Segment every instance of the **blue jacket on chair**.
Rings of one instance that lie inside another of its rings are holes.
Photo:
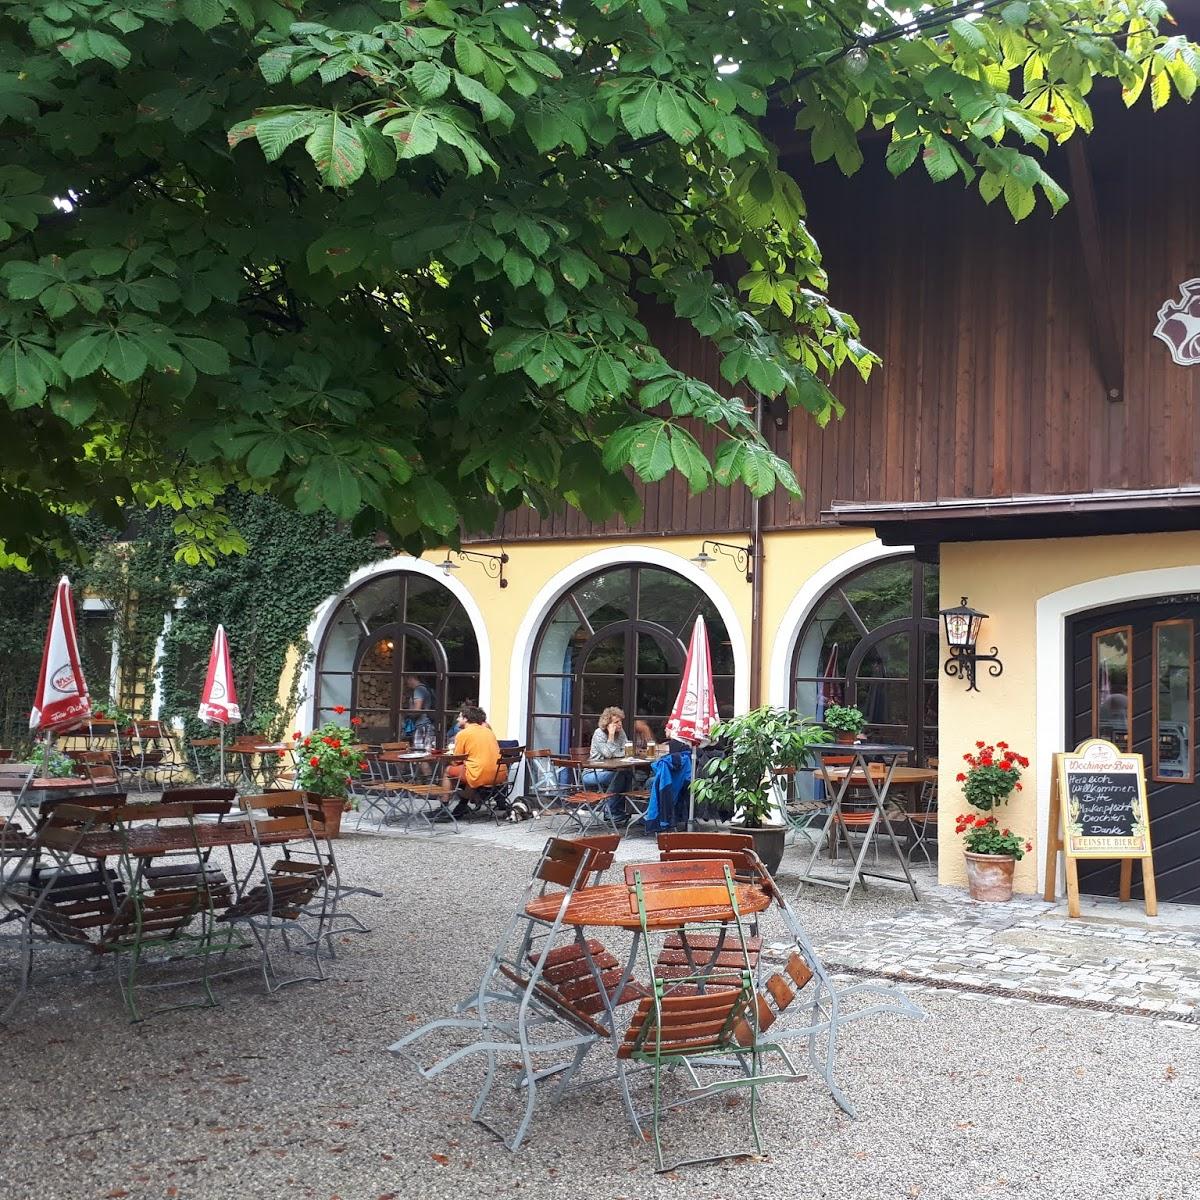
[[[686,819],[686,807],[691,776],[691,753],[672,753],[657,760],[652,768],[645,824],[647,828],[668,829]],[[681,802],[685,812],[680,813]]]

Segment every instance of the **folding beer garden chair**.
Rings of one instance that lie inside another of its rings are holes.
[[[616,819],[609,812],[609,804],[618,793],[601,791],[584,785],[583,776],[587,759],[569,758],[552,758],[551,762],[556,769],[565,772],[570,782],[560,799],[565,812],[557,831],[561,837],[572,824],[583,835],[596,828],[608,828],[618,832]]]
[[[486,967],[475,994],[458,1004],[455,1015],[431,1021],[393,1044],[390,1051],[403,1054],[430,1036],[461,1031],[475,1039],[427,1067],[416,1064],[422,1078],[434,1079],[451,1066],[471,1056],[484,1055],[488,1066],[470,1115],[516,1152],[528,1132],[542,1081],[560,1075],[552,1099],[562,1095],[578,1071],[588,1050],[611,1033],[602,1021],[617,1004],[631,1003],[645,995],[645,989],[626,983],[615,1002],[607,992],[628,979],[629,967],[622,973],[614,956],[599,942],[586,938],[582,930],[564,925],[568,906],[580,887],[611,864],[616,839],[597,848],[584,842],[553,838],[548,841],[514,913]],[[507,1132],[483,1117],[501,1074],[500,1059],[515,1059],[516,1072],[502,1075],[518,1095],[516,1127]],[[540,919],[526,911],[538,891],[558,902],[546,907],[550,915]],[[552,1065],[540,1066],[534,1058],[555,1057]]]
[[[194,814],[188,805],[154,803],[108,807],[64,801],[53,806],[36,834],[39,846],[57,851],[53,860],[45,865],[34,859],[27,874],[9,890],[24,915],[22,972],[17,994],[8,1012],[27,990],[35,947],[57,945],[110,957],[130,1019],[137,1021],[164,1011],[216,1004],[210,985],[212,956],[225,952],[215,926],[216,910],[229,902],[232,892],[224,877],[208,868],[196,839]],[[203,998],[145,1012],[139,1000],[139,974],[146,966],[200,961],[200,976],[141,984],[140,990],[198,984]],[[163,844],[179,855],[190,853],[190,870],[176,869],[156,875],[150,868]],[[138,835],[150,824],[157,826],[166,819],[173,824],[153,830],[153,850]],[[87,857],[84,867],[69,861],[79,855]]]
[[[758,1011],[748,930],[740,913],[735,880],[728,861],[695,860],[626,867],[626,878],[639,919],[646,960],[653,979],[653,992],[638,1005],[618,1052],[618,1075],[628,1112],[638,1132],[644,1136],[643,1120],[650,1116],[658,1170],[763,1152],[757,1117],[758,1091],[764,1084],[802,1079],[791,1067],[783,1073],[769,1076],[762,1074]],[[661,1133],[662,1114],[734,1088],[750,1088],[749,1117],[753,1146],[666,1160]],[[651,939],[669,913],[669,923],[687,938],[707,936],[720,939],[725,951],[697,969],[665,975],[660,961],[654,961]],[[652,1106],[640,1112],[634,1104],[626,1061],[644,1065],[652,1069]],[[682,1066],[693,1089],[681,1098],[668,1102],[664,1099],[664,1076]],[[730,1076],[705,1085],[695,1069],[725,1067]]]
[[[320,849],[316,829],[323,814],[303,792],[279,792],[240,796],[239,802],[246,815],[254,849],[253,865],[245,877],[261,881],[243,888],[236,901],[217,918],[221,923],[247,925],[260,948],[263,979],[269,993],[295,983],[324,980],[319,946],[333,911],[330,889],[331,870]],[[289,931],[301,932],[312,959],[311,973],[281,977],[271,951],[272,934],[278,932],[285,948],[290,951]],[[322,896],[316,935],[306,934],[300,920],[319,892]],[[276,851],[281,854],[268,868],[267,855]]]

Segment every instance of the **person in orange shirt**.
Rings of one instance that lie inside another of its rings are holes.
[[[466,756],[465,763],[449,765],[447,775],[459,782],[459,801],[453,814],[456,818],[466,815],[472,806],[477,806],[481,800],[477,789],[491,787],[505,781],[508,769],[500,764],[500,748],[494,733],[486,723],[486,715],[478,706],[464,705],[459,714],[460,729],[454,741],[453,754]]]

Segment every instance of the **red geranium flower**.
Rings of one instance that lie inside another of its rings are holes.
[[[286,751],[281,749],[277,751],[276,750],[276,754],[279,759],[283,759],[285,757]]]
[[[334,748],[341,748],[341,741],[336,738],[329,738],[331,739],[326,739],[329,745]]]
[[[980,749],[984,748],[986,744],[984,741],[980,740],[975,743],[976,747]]]
[[[299,730],[293,733],[292,738],[294,740],[299,740],[302,736]]]
[[[959,773],[956,777],[956,782],[965,782],[967,778],[966,773]]]
[[[320,765],[320,761],[318,757],[315,756],[309,759],[309,765],[315,768]]]
[[[361,726],[363,723],[363,719],[360,717],[352,717],[350,723],[353,726]]]
[[[981,817],[975,818],[975,827],[980,828],[985,827],[988,823],[988,819]]]
[[[337,705],[332,707],[334,708],[331,710],[340,715],[346,712],[346,707],[341,705]]]
[[[368,769],[368,765],[366,761],[361,761],[358,763],[358,767],[359,771]]]

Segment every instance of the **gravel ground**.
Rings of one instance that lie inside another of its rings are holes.
[[[385,899],[356,901],[374,931],[345,941],[324,985],[302,984],[267,997],[256,974],[218,983],[221,1008],[174,1013],[131,1027],[108,970],[84,980],[41,978],[1,1040],[0,1112],[7,1149],[0,1170],[0,1196],[7,1198],[301,1198],[367,1200],[400,1197],[694,1198],[773,1197],[951,1200],[973,1196],[1190,1200],[1200,1192],[1200,1145],[1195,1134],[1200,1071],[1200,1032],[1152,1021],[921,991],[926,1022],[864,1021],[842,1035],[839,1077],[859,1108],[858,1120],[845,1118],[818,1086],[805,1083],[768,1090],[761,1111],[768,1158],[653,1175],[651,1148],[634,1142],[611,1084],[579,1094],[558,1106],[540,1105],[526,1149],[512,1156],[466,1118],[478,1075],[466,1065],[429,1084],[385,1046],[469,989],[530,870],[532,835],[507,846],[468,837],[404,838],[351,835],[339,845],[343,876],[385,890]],[[905,893],[880,887],[843,917],[835,896],[819,894],[797,906],[817,937],[906,904]],[[709,1130],[713,1144],[739,1144],[748,1131],[745,1104],[716,1100],[667,1118],[675,1132]]]

